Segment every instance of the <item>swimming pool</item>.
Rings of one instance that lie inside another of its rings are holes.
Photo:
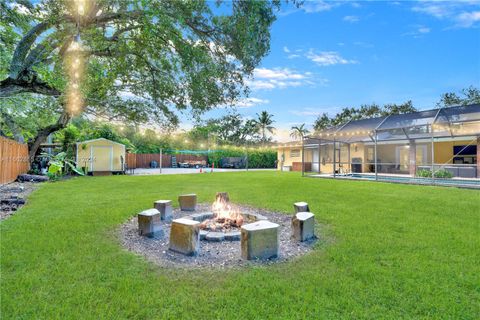
[[[443,179],[421,178],[408,177],[396,176],[388,176],[378,175],[377,181],[391,182],[404,183],[417,184],[436,185],[453,186],[475,188],[480,188],[480,179]],[[336,176],[339,178],[362,179],[363,180],[375,180],[375,175],[361,174],[357,174],[349,174],[342,176]]]

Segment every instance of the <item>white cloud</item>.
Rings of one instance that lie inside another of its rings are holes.
[[[308,1],[306,2],[305,2],[301,8],[301,9],[307,13],[313,13],[327,11],[339,5],[339,3],[330,2],[322,1]]]
[[[455,28],[466,28],[475,27],[480,21],[480,2],[476,1],[458,1],[456,2],[424,2],[412,7],[413,11],[429,15],[436,18],[452,22],[455,25],[446,29]]]
[[[412,36],[415,38],[419,38],[424,37],[422,36],[431,32],[431,29],[428,27],[421,25],[414,25],[410,27],[413,27],[414,29],[415,30],[408,32],[404,33],[403,36]]]
[[[310,119],[309,121],[323,114],[323,113],[327,113],[329,115],[334,115],[338,113],[342,108],[343,107],[335,106],[322,106],[318,107],[304,107],[299,109],[291,110],[289,112],[294,115],[302,117],[304,117],[304,119]]]
[[[305,79],[305,78],[312,73],[308,73],[302,74],[289,70],[288,68],[278,69],[257,68],[254,72],[254,76],[257,78],[274,79],[280,79],[284,80],[291,79]]]
[[[443,18],[451,14],[451,7],[448,5],[437,3],[436,4],[430,3],[426,3],[428,4],[424,4],[412,7],[413,11],[431,15],[437,18]]]
[[[302,56],[298,54],[290,54],[286,57],[289,59],[292,59],[299,58]]]
[[[245,98],[235,103],[235,106],[241,108],[248,108],[253,107],[259,105],[264,105],[269,103],[270,101],[266,99],[262,99],[253,97],[248,97],[250,98]]]
[[[423,34],[428,33],[432,30],[431,29],[427,27],[422,27],[418,28],[417,32],[418,30],[418,32]]]
[[[480,22],[480,11],[475,11],[471,12],[463,12],[456,16],[455,20],[457,21],[457,26],[460,27],[467,28],[472,27],[475,23]]]
[[[359,17],[358,16],[350,15],[349,16],[345,16],[343,17],[343,21],[350,22],[350,23],[354,23],[359,21]]]
[[[357,46],[365,48],[373,48],[374,46],[373,44],[366,42],[360,41],[356,41],[352,43],[356,46]]]
[[[342,57],[336,52],[334,51],[324,51],[317,53],[316,54],[312,48],[307,54],[306,57],[320,66],[328,66],[340,64],[352,64],[359,63],[355,60],[349,60]]]
[[[322,114],[323,112],[318,109],[310,108],[305,108],[301,110],[294,110],[288,111],[291,113],[298,116],[318,116]]]
[[[248,86],[253,90],[272,89],[276,88],[276,86],[275,84],[270,82],[271,81],[259,80],[253,80],[251,81],[247,81]]]
[[[276,68],[272,69],[264,68],[257,68],[254,72],[253,79],[247,81],[248,86],[253,90],[257,90],[282,89],[290,87],[297,87],[307,85],[311,85],[315,83],[311,80],[312,76],[313,76],[311,72],[299,72],[291,70],[287,68]]]
[[[314,0],[316,1],[307,1],[303,2],[301,6],[297,8],[295,5],[291,6],[287,9],[279,12],[279,16],[286,16],[298,12],[302,12],[310,14],[328,11],[343,4],[342,2],[324,1]]]
[[[284,52],[286,53],[290,53],[290,51],[288,47],[284,46],[283,49]]]

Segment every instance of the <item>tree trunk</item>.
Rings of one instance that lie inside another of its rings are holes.
[[[30,163],[33,163],[42,143],[45,141],[49,134],[65,128],[69,121],[71,117],[68,113],[64,111],[60,116],[55,124],[51,125],[39,130],[35,138],[29,145],[29,159]]]

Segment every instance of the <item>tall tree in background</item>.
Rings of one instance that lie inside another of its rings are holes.
[[[344,108],[332,118],[328,117],[328,115],[324,113],[317,118],[314,123],[314,130],[319,131],[332,127],[344,124],[349,121],[365,119],[385,116],[393,114],[403,114],[417,111],[417,109],[413,107],[412,101],[410,100],[402,104],[387,104],[382,107],[374,103],[367,105],[361,105],[360,108]]]
[[[273,115],[269,113],[266,111],[262,111],[259,115],[257,112],[257,119],[254,119],[255,123],[256,126],[261,135],[261,141],[264,143],[268,142],[270,138],[267,138],[267,132],[273,133],[273,130],[276,128],[271,125],[275,122],[273,119]]]
[[[459,94],[452,92],[445,93],[441,95],[441,99],[437,104],[438,107],[446,107],[463,105],[480,104],[480,89],[473,86],[462,89]]]
[[[304,136],[308,134],[309,132],[310,131],[306,128],[305,123],[304,123],[299,126],[292,126],[291,129],[290,137],[291,137],[296,140],[303,140]]]
[[[207,141],[212,133],[218,139],[220,143],[228,144],[241,145],[252,143],[256,143],[258,140],[258,128],[257,128],[254,120],[245,120],[238,112],[231,112],[219,118],[211,119],[197,123],[188,133],[189,138],[193,141]]]
[[[331,122],[331,118],[329,117],[327,113],[322,113],[322,114],[318,116],[314,123],[313,127],[315,131],[321,131],[326,129],[332,126]]]
[[[31,1],[0,1],[0,38],[2,42],[0,65],[0,98],[28,95],[36,99],[37,95],[49,96],[53,101],[49,109],[56,116],[38,129],[35,137],[29,143],[31,159],[35,155],[40,145],[49,134],[65,127],[72,117],[81,113],[112,121],[139,122],[153,121],[167,125],[176,125],[178,121],[177,111],[186,112],[195,117],[216,106],[234,104],[249,91],[243,79],[249,77],[270,49],[270,27],[275,19],[275,13],[279,5],[279,1],[177,1],[107,0],[85,1],[81,11],[74,0],[44,0],[39,2]],[[81,54],[87,61],[83,83],[80,89],[84,97],[83,109],[79,112],[69,110],[65,96],[67,81],[64,65],[67,52],[74,43],[82,45]],[[1,113],[10,115],[17,113],[18,104],[14,102],[6,106],[2,104]]]

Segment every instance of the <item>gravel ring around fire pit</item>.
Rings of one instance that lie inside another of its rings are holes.
[[[244,206],[236,205],[244,213],[260,214],[264,216],[270,221],[279,224],[280,256],[276,259],[256,261],[241,259],[241,245],[240,241],[224,241],[220,242],[200,241],[200,251],[198,255],[194,256],[187,256],[169,250],[169,237],[171,222],[162,221],[161,225],[164,232],[163,236],[159,236],[151,238],[140,236],[138,232],[138,222],[136,216],[130,219],[120,227],[119,233],[121,244],[128,250],[143,256],[148,260],[153,262],[159,266],[176,268],[180,267],[191,268],[205,267],[216,268],[234,267],[263,264],[270,264],[288,261],[308,253],[313,249],[313,245],[318,241],[315,239],[304,242],[298,242],[292,239],[291,224],[292,215],[290,215]],[[207,204],[198,204],[195,212],[183,212],[178,209],[174,209],[173,215],[174,219],[192,215],[192,213],[208,212],[212,207]]]

